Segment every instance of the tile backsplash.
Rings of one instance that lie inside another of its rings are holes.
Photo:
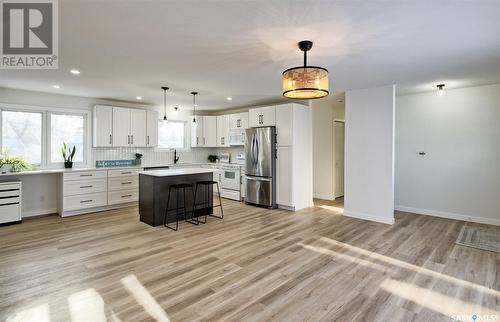
[[[165,151],[152,148],[138,148],[121,147],[117,148],[92,148],[92,164],[94,167],[97,160],[118,160],[135,159],[135,153],[139,153],[143,154],[142,163],[144,165],[166,165],[174,163],[174,151],[172,150]],[[179,157],[179,163],[202,163],[207,162],[208,155],[213,154],[218,154],[222,152],[227,152],[231,153],[231,162],[235,162],[237,153],[243,153],[243,147],[229,147],[227,148],[193,148],[189,150],[182,151],[178,151],[177,154]]]

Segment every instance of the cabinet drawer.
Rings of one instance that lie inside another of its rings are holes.
[[[121,190],[128,189],[138,188],[138,177],[136,176],[124,176],[122,177],[108,178],[108,190],[111,191]]]
[[[100,179],[86,179],[71,181],[65,181],[63,184],[63,195],[66,196],[81,194],[95,193],[100,192],[105,192],[107,189],[107,181],[104,177]]]
[[[84,171],[72,173],[64,173],[63,175],[64,181],[68,181],[85,179],[89,179],[106,178],[107,176],[107,171],[102,170],[104,171]]]
[[[14,196],[12,197],[0,198],[0,206],[4,205],[13,204],[18,204],[20,203],[20,199],[19,196]]]
[[[134,202],[138,201],[138,190],[136,189],[128,189],[130,190],[112,191],[108,192],[108,204],[112,205],[113,204],[117,204],[130,202]]]
[[[20,221],[21,219],[20,205],[18,204],[14,204],[16,205],[8,205],[0,206],[0,223],[5,223],[17,221]]]
[[[75,210],[88,208],[105,206],[107,203],[107,197],[106,192],[97,193],[87,194],[82,195],[68,196],[63,198],[63,211]]]
[[[20,189],[21,187],[20,183],[7,183],[5,184],[0,184],[0,191],[16,189]]]
[[[15,197],[20,195],[20,190],[16,189],[11,189],[13,190],[8,190],[4,191],[0,190],[0,198],[9,197]]]
[[[119,170],[108,170],[108,177],[113,177],[132,176],[138,176],[138,173],[143,170],[141,169],[123,169]]]

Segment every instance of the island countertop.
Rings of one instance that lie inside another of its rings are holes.
[[[213,169],[201,168],[174,168],[172,169],[166,169],[156,170],[142,171],[138,174],[145,175],[159,177],[177,176],[184,175],[211,173],[215,171]]]

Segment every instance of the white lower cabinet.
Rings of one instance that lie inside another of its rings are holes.
[[[143,169],[117,169],[107,170],[106,169],[93,171],[76,171],[69,173],[63,173],[60,188],[62,196],[59,207],[59,212],[62,217],[93,212],[97,211],[106,210],[106,206],[113,206],[113,208],[121,204],[125,206],[131,203],[138,201],[138,172]]]
[[[21,221],[22,195],[22,183],[19,181],[11,181],[9,182],[0,182],[0,224],[3,224],[19,222]]]
[[[293,175],[292,171],[293,167],[293,149],[290,145],[285,147],[278,147],[277,152],[277,194],[277,204],[282,206],[293,207],[293,188],[292,179]]]

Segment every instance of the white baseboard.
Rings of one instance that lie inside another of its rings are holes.
[[[332,196],[334,195],[329,194],[313,194],[313,198],[318,199],[329,200],[333,200],[336,199]]]
[[[377,222],[379,223],[390,224],[390,225],[394,224],[394,218],[389,218],[377,216],[356,212],[346,211],[344,208],[344,213],[343,211],[344,216],[371,221]]]
[[[433,216],[443,218],[479,223],[484,224],[496,225],[500,226],[500,219],[487,218],[461,214],[432,210],[417,208],[409,207],[400,205],[396,205],[394,210],[400,211],[418,214],[421,215]]]
[[[49,208],[45,209],[41,209],[31,210],[28,211],[22,210],[22,218],[32,217],[37,216],[52,214],[58,213],[57,212],[57,208]]]

